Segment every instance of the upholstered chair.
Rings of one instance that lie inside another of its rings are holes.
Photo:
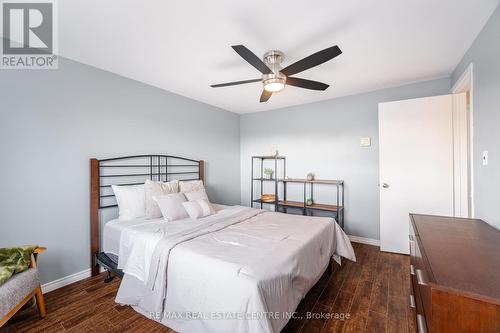
[[[29,268],[22,272],[15,274],[8,280],[4,284],[0,285],[0,328],[18,311],[31,299],[35,296],[40,317],[45,317],[46,310],[40,282],[39,273],[37,266],[36,258],[38,254],[44,252],[46,248],[41,247],[37,247],[32,255],[31,255]]]

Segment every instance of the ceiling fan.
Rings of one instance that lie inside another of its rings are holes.
[[[326,62],[336,57],[342,53],[339,47],[336,45],[315,53],[296,62],[284,68],[280,65],[284,59],[284,52],[273,50],[265,53],[262,61],[256,55],[243,45],[236,45],[231,47],[246,61],[262,73],[262,78],[211,85],[214,88],[243,84],[262,81],[263,85],[263,91],[260,98],[260,102],[264,102],[268,101],[272,94],[283,90],[286,84],[308,89],[325,91],[330,85],[324,83],[295,77],[291,76]]]

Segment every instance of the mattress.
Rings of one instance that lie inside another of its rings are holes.
[[[150,221],[145,218],[134,219],[132,220],[122,220],[116,219],[106,222],[103,233],[103,241],[102,248],[103,252],[116,255],[117,256],[119,252],[121,234],[123,230],[129,227],[146,223]],[[160,219],[154,219],[157,221]]]
[[[149,223],[162,221],[162,218],[156,219],[146,219],[146,217],[136,219],[128,220],[124,220],[114,219],[107,222],[104,227],[103,234],[103,238],[102,251],[108,254],[112,254],[118,257],[120,245],[120,240],[122,232],[127,228],[144,224]],[[216,204],[212,204],[216,212],[220,211],[230,206]]]

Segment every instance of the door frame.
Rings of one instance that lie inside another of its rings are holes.
[[[470,63],[453,86],[450,91],[453,94],[469,92],[469,96],[468,123],[468,130],[469,134],[468,141],[468,160],[466,168],[468,169],[468,191],[470,194],[469,201],[470,199],[470,210],[469,214],[471,218],[475,218],[474,191],[474,165],[473,132],[474,99],[473,88],[473,63]],[[465,166],[456,165],[453,167],[457,170]],[[459,142],[458,138],[454,138],[454,142]]]

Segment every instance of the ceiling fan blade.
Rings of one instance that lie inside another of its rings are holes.
[[[328,61],[334,58],[342,53],[339,47],[335,45],[321,51],[317,52],[294,63],[284,68],[280,72],[287,76],[290,76],[306,70],[319,65]]]
[[[271,74],[273,73],[271,69],[259,58],[252,52],[249,49],[242,45],[236,45],[231,47],[244,59],[263,74]]]
[[[327,89],[330,85],[321,82],[304,79],[293,77],[287,77],[286,82],[287,85],[290,85],[303,88],[314,90],[319,90],[323,91]]]
[[[272,94],[272,92],[269,92],[265,90],[264,89],[261,95],[260,100],[261,104],[263,102],[267,102],[271,96]]]
[[[231,86],[236,85],[249,83],[258,82],[262,81],[262,79],[253,79],[249,80],[238,81],[226,83],[211,85],[210,87],[214,88],[221,87]]]

